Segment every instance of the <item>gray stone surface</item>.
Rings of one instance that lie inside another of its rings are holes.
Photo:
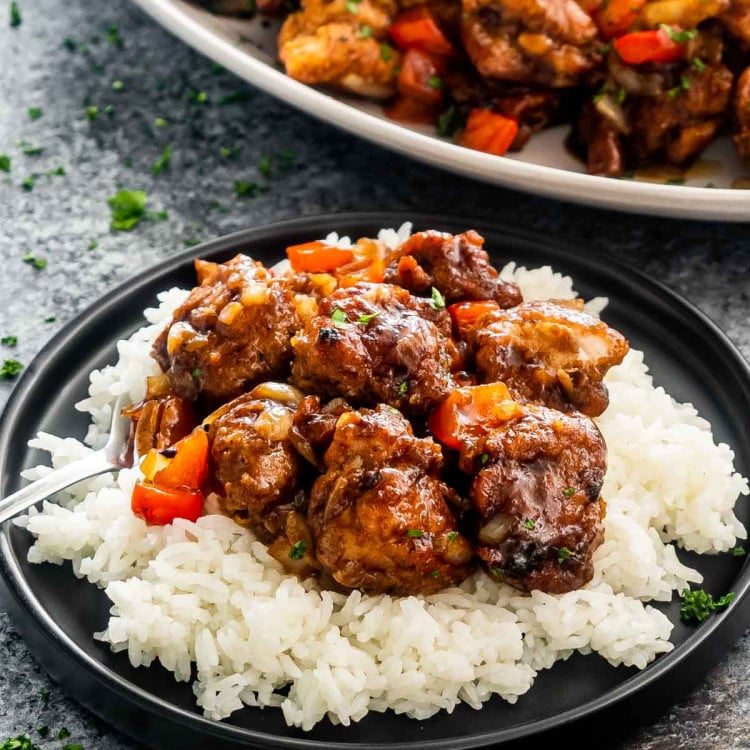
[[[398,209],[452,214],[508,221],[577,243],[582,253],[595,246],[661,280],[694,302],[720,325],[747,356],[749,352],[750,234],[746,227],[636,217],[563,204],[476,183],[414,163],[332,129],[272,99],[226,73],[213,71],[211,63],[168,35],[128,3],[92,3],[85,0],[20,0],[23,24],[14,30],[7,23],[7,2],[0,7],[0,151],[12,156],[12,173],[0,173],[0,335],[17,334],[17,348],[0,347],[0,359],[12,356],[26,363],[63,324],[114,285],[196,239],[206,239],[273,220],[332,211]],[[746,634],[696,691],[655,721],[633,729],[617,746],[629,750],[657,748],[750,748],[750,643]],[[47,724],[54,732],[67,725],[73,741],[90,750],[133,750],[137,746],[65,697],[44,675],[4,614],[0,616],[0,740]],[[144,221],[131,233],[110,233],[107,199],[120,186],[148,190],[150,210],[167,209],[169,219]],[[287,149],[296,153],[294,170],[273,169],[268,191],[253,198],[237,198],[232,188],[235,180],[262,181],[257,168],[266,155],[276,164]],[[167,144],[172,148],[171,166],[156,177],[150,168]],[[37,271],[22,259],[27,254],[47,259],[47,268]],[[23,155],[20,140],[45,148],[39,156]],[[106,40],[109,25],[117,25],[122,46]],[[21,187],[24,177],[41,173],[31,193]],[[43,117],[31,122],[26,109],[41,106]],[[96,121],[85,118],[86,105],[100,108]],[[13,384],[1,382],[0,405],[6,400]],[[48,749],[64,744],[51,737],[38,743]],[[42,687],[52,694],[46,707],[38,698]],[[221,157],[220,148],[238,149],[233,157]],[[76,41],[75,52],[63,46],[66,36]],[[43,176],[60,165],[66,176]],[[168,121],[167,127],[154,126],[157,116]],[[193,101],[199,92],[206,93],[207,102]],[[114,81],[123,81],[121,92],[111,88]]]

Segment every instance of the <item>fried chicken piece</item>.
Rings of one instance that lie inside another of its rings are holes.
[[[607,389],[602,380],[608,369],[622,361],[630,347],[624,336],[596,318],[584,312],[582,300],[566,301],[538,301],[525,303],[509,310],[490,313],[482,317],[468,334],[470,344],[475,354],[476,367],[480,382],[489,383],[499,381],[505,383],[515,398],[521,401],[538,403],[563,411],[577,410],[589,416],[598,416],[608,405]]]
[[[292,367],[293,382],[302,390],[330,397],[341,397],[360,405],[389,404],[413,416],[422,415],[442,400],[453,387],[451,372],[459,368],[460,361],[456,347],[450,337],[451,325],[450,317],[445,309],[434,309],[430,300],[415,297],[397,285],[361,283],[339,290],[319,301],[319,315],[307,320],[292,342],[295,357]]]
[[[416,438],[408,421],[394,409],[380,404],[375,410],[346,411],[338,417],[331,443],[324,455],[326,471],[314,484],[311,492],[308,520],[315,542],[317,559],[323,570],[341,586],[359,589],[368,593],[390,593],[396,595],[430,594],[461,581],[470,573],[473,553],[470,543],[458,532],[455,518],[449,506],[453,492],[438,477],[442,461],[441,449],[433,440]]]
[[[387,98],[395,93],[397,72],[400,62],[400,53],[389,46],[386,54],[382,45],[387,38],[387,31],[396,12],[396,3],[392,0],[361,0],[356,3],[356,12],[352,12],[351,3],[346,0],[305,0],[301,11],[289,15],[285,21],[278,38],[279,56],[290,77],[308,84],[328,84],[365,97],[374,98]]]
[[[731,35],[735,38],[740,41],[742,47],[746,50],[750,47],[750,0],[732,0],[728,7],[719,17]]]
[[[750,66],[739,76],[736,86],[734,97],[734,104],[736,116],[737,127],[737,131],[733,136],[733,142],[741,159],[750,164]]]
[[[520,303],[523,299],[517,285],[503,281],[490,263],[488,253],[483,249],[484,238],[472,230],[456,235],[430,230],[413,234],[396,250],[399,260],[391,264],[386,271],[385,281],[404,287],[415,295],[429,295],[432,287],[438,289],[448,303],[466,300],[495,300],[503,308],[511,307]]]
[[[541,406],[523,405],[516,411],[508,410],[507,420],[495,419],[485,433],[462,450],[460,463],[463,470],[475,474],[469,495],[480,521],[476,553],[486,564],[492,575],[524,590],[538,589],[550,593],[564,593],[584,586],[593,576],[592,555],[603,540],[605,505],[600,493],[606,469],[606,447],[604,439],[593,421],[579,413],[565,414]]]
[[[481,75],[489,77],[529,84],[540,84],[556,88],[578,85],[601,60],[597,28],[590,16],[573,0],[462,0],[462,33],[465,49]]]
[[[293,416],[302,395],[290,386],[278,383],[264,383],[224,405],[207,418],[213,481],[221,511],[239,523],[253,529],[266,539],[276,537],[281,524],[280,517],[299,505],[297,494],[302,479],[302,460],[289,439]]]
[[[284,279],[276,279],[259,263],[241,254],[224,264],[196,260],[195,265],[200,285],[194,288],[184,303],[176,310],[170,323],[155,340],[152,354],[169,378],[172,392],[191,401],[200,400],[215,407],[245,392],[261,381],[286,376],[292,353],[290,338],[299,325],[293,295]]]

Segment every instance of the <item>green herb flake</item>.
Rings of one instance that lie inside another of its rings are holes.
[[[10,7],[10,28],[16,28],[20,26],[22,22],[22,18],[18,4],[16,0],[11,0]]]
[[[39,107],[31,107],[27,110],[30,120],[35,121],[41,118],[43,114],[43,110]]]
[[[431,75],[428,80],[428,85],[430,88],[439,90],[443,88],[443,82],[441,77],[437,75]]]
[[[220,64],[216,62],[212,62],[211,67],[211,75],[219,75],[225,72],[226,69]]]
[[[164,147],[161,156],[152,164],[152,172],[154,176],[159,175],[163,170],[169,166],[171,160],[172,150],[170,144]]]
[[[357,323],[365,326],[372,320],[380,315],[380,311],[375,311],[377,312],[362,315],[357,319]]]
[[[160,117],[156,117],[154,121],[154,125],[161,128],[169,126],[168,125],[168,121],[165,119]]]
[[[440,310],[446,308],[446,302],[444,297],[440,291],[436,288],[432,286],[431,293],[431,298],[429,302],[430,306],[435,310]]]
[[[534,529],[536,524],[535,519],[531,518],[527,518],[523,523],[523,527],[529,530],[533,530]]]
[[[346,0],[345,7],[348,12],[352,14],[358,14],[359,10],[359,0]]]
[[[557,550],[557,560],[560,565],[572,557],[572,553],[567,547],[563,546]]]
[[[504,575],[502,570],[503,569],[495,567],[491,567],[493,568],[490,568],[490,573],[495,577],[501,577]]]
[[[399,385],[398,388],[398,392],[399,396],[403,396],[402,397],[406,395],[408,391],[408,384],[406,381],[402,381]]]
[[[199,245],[201,241],[198,239],[193,238],[191,239],[187,239],[183,240],[183,243],[184,247],[188,248],[193,247]]]
[[[111,117],[114,113],[114,107],[111,105],[106,105],[103,110],[105,114]]]
[[[235,181],[234,186],[234,192],[239,197],[247,197],[252,198],[256,197],[259,192],[263,191],[262,187],[254,182],[239,180],[241,181]]]
[[[729,593],[721,597],[717,600],[714,600],[711,594],[702,589],[692,590],[686,588],[681,593],[680,617],[684,623],[695,622],[700,623],[707,619],[715,610],[727,607],[734,598],[734,593]]]
[[[86,118],[90,121],[94,121],[98,118],[100,111],[98,106],[92,105],[88,105],[85,109]]]
[[[747,553],[744,548],[740,546],[736,546],[728,551],[731,556],[739,557],[743,556]]]
[[[289,558],[293,560],[299,560],[303,558],[306,552],[307,546],[305,542],[300,540],[294,543],[289,553]]]
[[[48,323],[53,323],[57,321],[56,316],[52,315],[45,317],[43,322]]]
[[[0,171],[8,173],[11,171],[11,160],[10,156],[4,153],[0,153]]]
[[[34,256],[33,254],[28,253],[21,257],[22,262],[26,263],[30,265],[36,270],[42,270],[47,267],[47,262],[46,258]]]
[[[47,737],[49,733],[49,727],[45,725],[44,725],[37,727],[37,733],[43,738]]]
[[[195,92],[191,94],[190,98],[192,102],[200,104],[205,104],[208,100],[208,94],[204,91],[198,91],[200,92]]]
[[[359,33],[359,37],[364,39],[365,38],[370,38],[372,35],[372,27],[368,25],[363,25],[360,29]]]
[[[119,47],[122,47],[122,40],[120,36],[119,29],[117,25],[112,24],[107,27],[106,34],[107,42],[111,45]]]
[[[28,175],[21,183],[21,187],[28,192],[30,192],[34,190],[36,180],[35,175]]]
[[[380,55],[381,59],[385,62],[389,62],[393,57],[393,48],[386,43],[382,43],[380,46]]]
[[[63,166],[59,166],[47,172],[47,176],[66,176],[66,171]]]
[[[424,534],[423,530],[419,529],[409,529],[407,532],[407,537],[417,539],[422,538]]]
[[[704,72],[707,67],[706,63],[700,58],[694,58],[691,63],[694,68],[700,73]]]
[[[10,347],[15,347],[18,342],[17,336],[13,335],[7,335],[0,338],[0,344]]]
[[[8,380],[13,379],[20,373],[23,368],[23,364],[18,360],[10,358],[11,359],[5,359],[0,367],[0,379]]]
[[[258,170],[261,175],[267,178],[269,177],[271,170],[271,161],[268,156],[264,156],[259,163]]]
[[[345,327],[348,321],[344,311],[337,307],[332,311],[332,312],[330,317],[336,327],[339,328]]]
[[[43,147],[34,145],[24,141],[20,141],[17,145],[21,148],[23,154],[29,156],[35,156],[39,155],[45,151]]]
[[[697,35],[697,31],[695,29],[687,30],[678,29],[665,24],[660,24],[659,28],[666,33],[671,40],[677,43],[682,44],[694,39]]]
[[[63,47],[71,52],[75,52],[77,48],[77,43],[75,39],[70,36],[66,36],[63,41]]]
[[[79,744],[67,744],[63,745],[62,750],[84,750],[83,746]]]
[[[223,146],[219,148],[219,153],[222,158],[231,158],[236,156],[239,152],[239,148],[222,147]]]
[[[563,489],[563,493],[565,497],[569,498],[575,493],[575,489],[571,487],[570,487]]]
[[[38,746],[34,744],[26,734],[8,739],[0,745],[0,750],[43,750]]]
[[[108,199],[108,204],[111,209],[111,230],[116,231],[129,231],[143,218],[147,199],[147,192],[140,190],[132,190],[122,189]]]
[[[121,92],[125,87],[123,81],[119,80],[115,80],[112,84],[111,86],[112,90],[119,92]]]
[[[70,732],[67,727],[64,726],[58,731],[56,736],[58,740],[63,740],[69,737],[71,733]]]
[[[487,453],[483,453],[480,457],[480,462],[483,466],[487,464],[489,460],[489,456]]]
[[[98,241],[95,240],[91,240],[87,248],[87,250],[92,251],[98,248]]]
[[[457,531],[449,531],[446,536],[449,542],[455,542],[458,538],[459,535]]]
[[[434,579],[439,579],[440,577],[440,572],[439,570],[435,570],[430,573],[430,577]]]
[[[450,137],[454,135],[457,130],[461,127],[462,121],[461,115],[456,107],[452,105],[438,116],[436,124],[438,135],[445,137]]]

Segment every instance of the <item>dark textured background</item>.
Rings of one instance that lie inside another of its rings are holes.
[[[8,0],[0,2],[0,151],[12,157],[12,173],[0,173],[0,335],[17,334],[17,348],[0,347],[0,359],[12,356],[27,364],[62,324],[122,280],[193,242],[273,220],[333,211],[397,209],[466,215],[509,222],[575,242],[582,253],[594,246],[668,284],[700,307],[722,327],[746,355],[750,354],[750,331],[747,325],[750,285],[750,233],[747,227],[629,216],[553,202],[468,181],[411,162],[339,132],[262,94],[175,40],[127,2],[94,3],[83,0],[19,0],[24,23],[17,29],[9,28]],[[137,744],[115,732],[66,697],[44,675],[6,617],[0,612],[0,740],[28,731],[46,749],[65,744],[52,736],[64,725],[86,750],[135,750]],[[695,691],[649,726],[636,727],[619,745],[624,750],[659,748],[750,748],[750,643],[747,633]],[[146,189],[149,209],[168,211],[168,220],[144,220],[131,232],[110,233],[107,198],[120,187]],[[273,164],[267,191],[254,198],[237,198],[232,187],[236,180],[263,182],[258,167],[265,156]],[[155,178],[150,168],[168,143],[172,148],[171,166]],[[28,254],[46,259],[47,267],[39,271],[21,259]],[[45,148],[39,156],[23,155],[20,141]],[[39,173],[33,192],[22,189],[23,179]],[[86,105],[99,106],[99,117],[91,122],[85,116]],[[294,151],[294,168],[283,169],[283,152]],[[0,407],[6,400],[13,383],[1,382]],[[50,726],[50,736],[42,741],[34,730],[41,725]],[[43,117],[31,122],[26,109],[39,106]],[[63,165],[65,177],[43,174]],[[236,150],[232,157],[221,157],[221,148]],[[66,36],[75,41],[74,52],[65,47]],[[167,127],[155,127],[156,117],[167,119]],[[111,87],[116,79],[125,85],[119,93]],[[39,695],[43,689],[51,693],[46,705]]]

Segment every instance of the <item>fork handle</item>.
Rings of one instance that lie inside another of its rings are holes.
[[[98,451],[64,466],[31,483],[20,490],[0,500],[0,525],[4,522],[38,502],[80,481],[111,471],[117,470],[119,466],[109,461],[102,451]]]

